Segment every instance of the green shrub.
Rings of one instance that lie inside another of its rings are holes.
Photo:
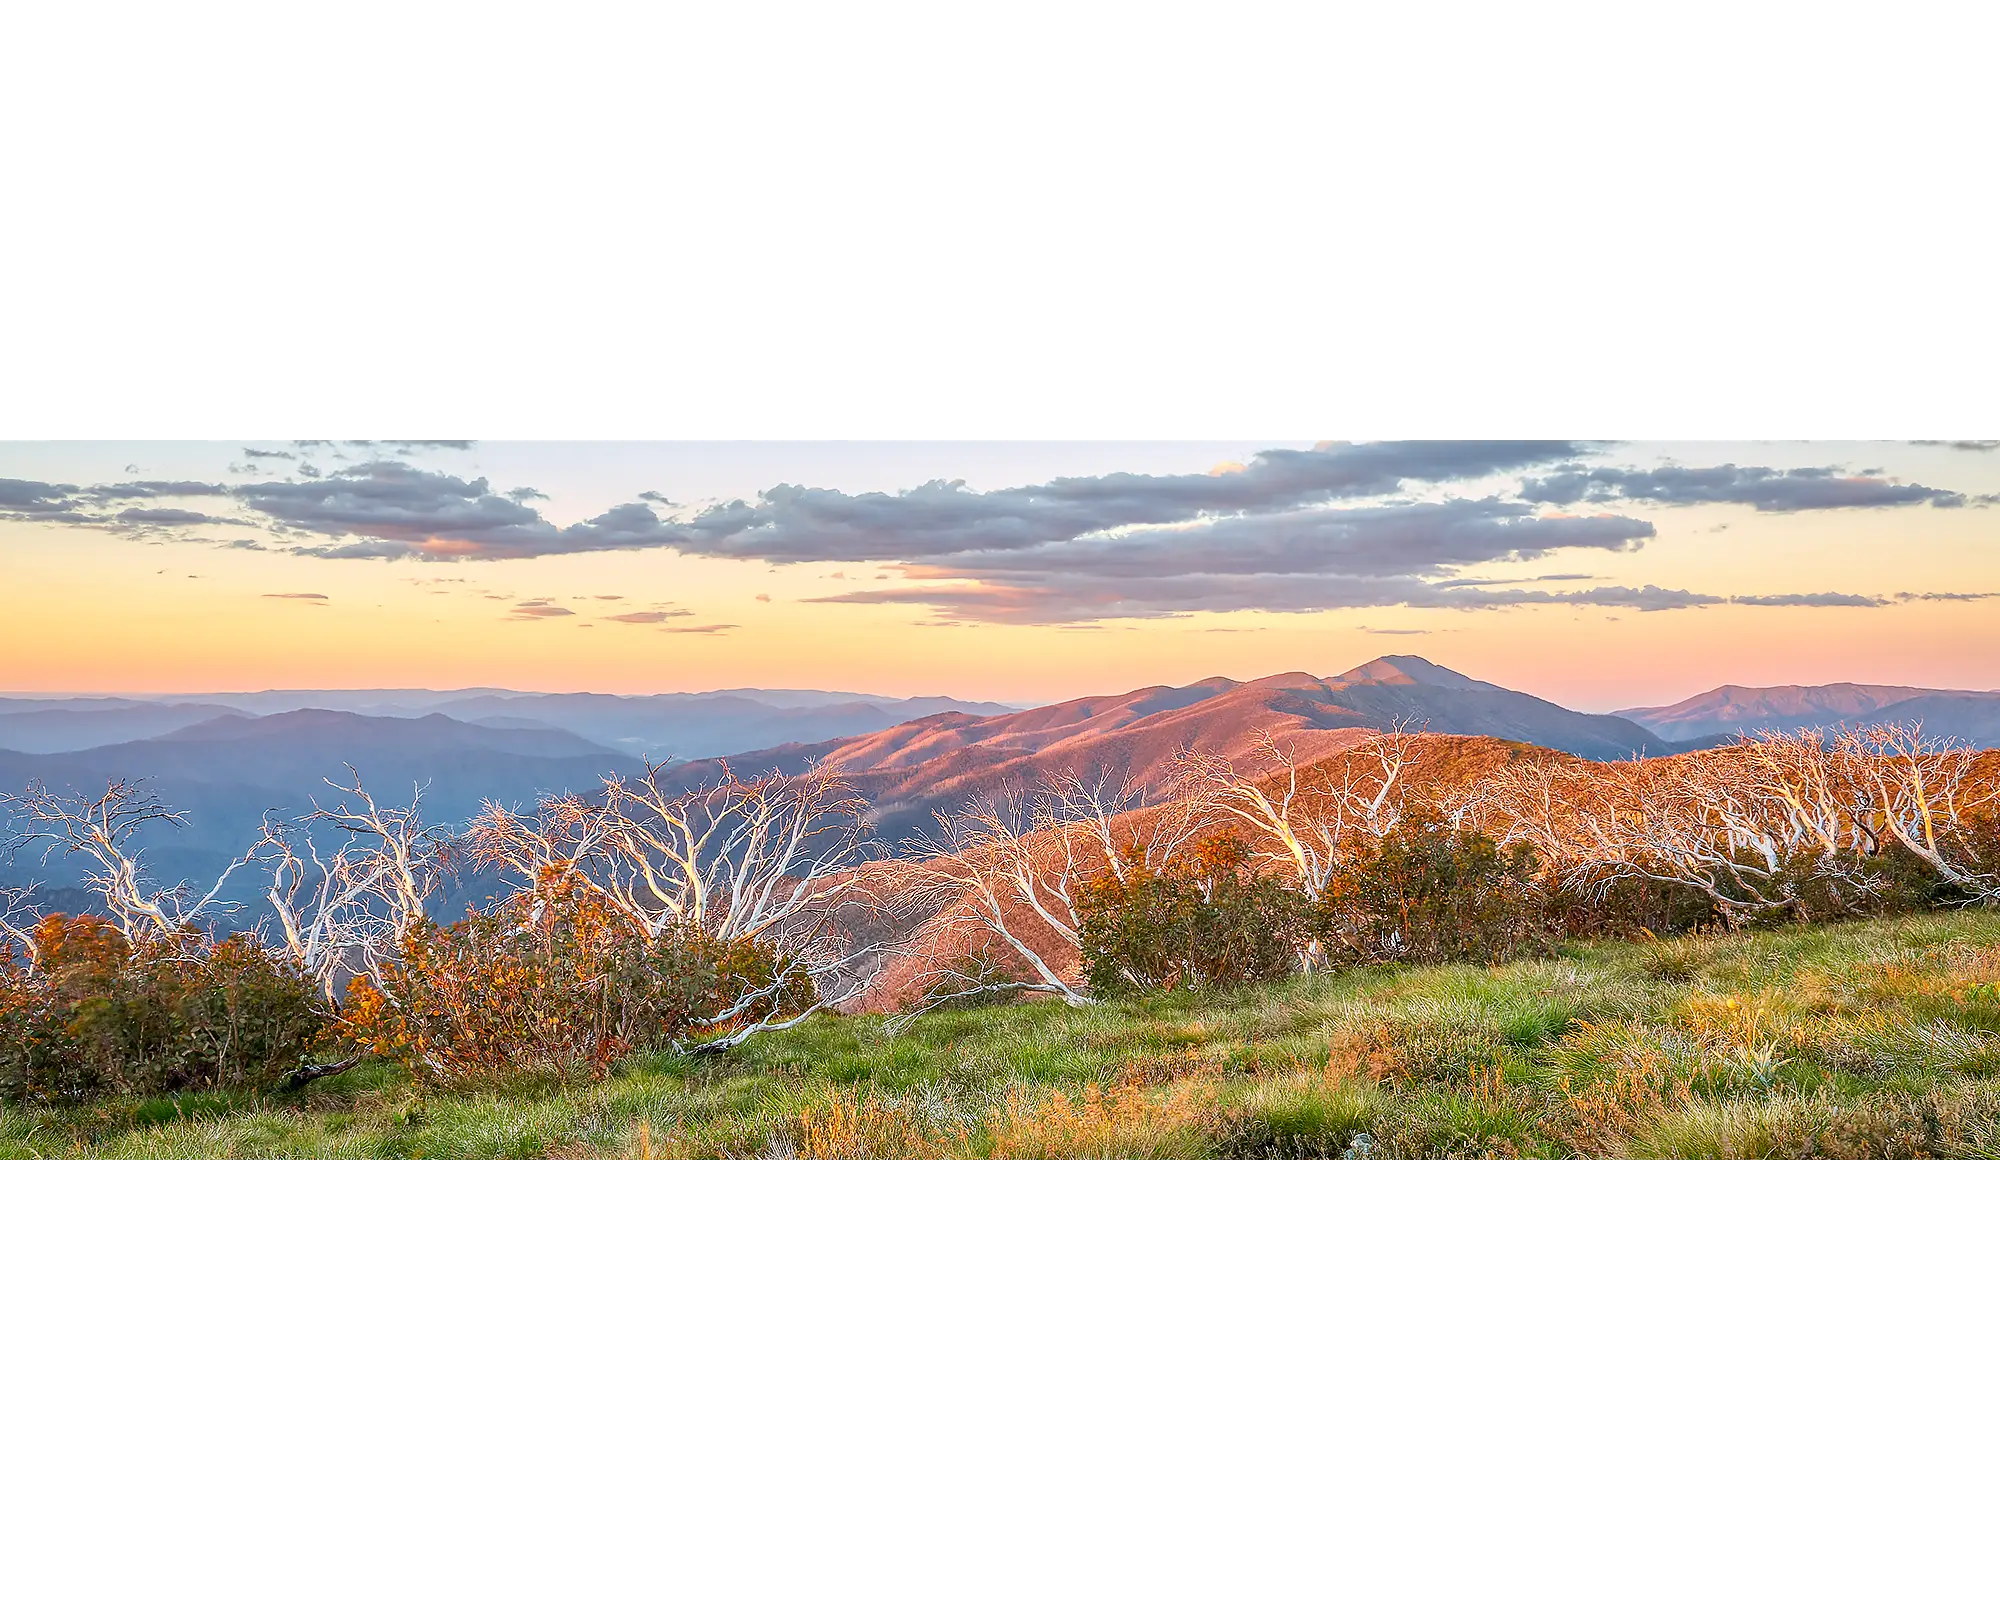
[[[1274,880],[1248,870],[1246,849],[1235,839],[1220,837],[1205,841],[1187,860],[1166,872],[1150,873],[1134,863],[1122,879],[1108,874],[1087,888],[1081,898],[1081,942],[1085,979],[1093,992],[1106,995],[1145,989],[1215,988],[1279,978],[1295,972],[1312,923],[1310,901]]]
[[[1364,849],[1331,879],[1318,904],[1321,936],[1329,950],[1359,961],[1394,959],[1428,962],[1504,959],[1551,943],[1536,857],[1526,844],[1502,848],[1483,833],[1458,828],[1438,811],[1418,808],[1404,815],[1396,828]]]
[[[33,931],[38,958],[32,968],[15,956],[0,965],[0,1098],[27,1104],[86,1099],[112,1094],[167,1094],[196,1089],[269,1088],[301,1063],[322,1038],[327,1020],[314,984],[286,958],[239,934],[213,943],[195,931],[132,942],[99,916],[55,916],[44,918]]]

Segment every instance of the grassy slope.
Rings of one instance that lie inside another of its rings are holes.
[[[662,1155],[1546,1156],[2000,1155],[2000,913],[1962,913],[1659,945],[1603,944],[1497,968],[1379,969],[1206,997],[1170,996],[1080,1010],[1032,1003],[932,1014],[891,1035],[879,1018],[822,1018],[719,1058],[635,1060],[607,1084],[424,1099],[396,1070],[375,1064],[297,1095],[248,1100],[206,1094],[49,1112],[0,1111],[0,1155],[134,1157],[500,1157]]]

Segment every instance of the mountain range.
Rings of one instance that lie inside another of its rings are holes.
[[[185,697],[0,698],[0,749],[42,754],[85,750],[120,741],[151,738],[232,714],[253,719],[303,710],[340,711],[376,719],[445,715],[458,722],[504,728],[540,727],[566,732],[607,751],[662,760],[695,759],[780,743],[823,740],[878,730],[917,717],[948,711],[980,716],[1011,712],[1015,707],[936,696],[912,698],[865,696],[834,691],[752,689],[647,695],[555,694],[486,689],[449,691],[403,690],[326,691],[294,690],[207,694]]]
[[[2000,691],[1941,690],[1902,686],[1840,683],[1816,686],[1785,685],[1762,687],[1725,685],[1668,706],[1632,708],[1617,714],[1663,739],[1684,743],[1704,743],[1762,730],[1790,732],[1810,728],[1855,728],[1886,721],[1920,724],[1928,736],[1987,747],[2000,745]]]
[[[1660,743],[1642,727],[1617,717],[1576,712],[1531,695],[1477,680],[1414,656],[1387,656],[1330,678],[1290,672],[1244,682],[1217,676],[1181,687],[1153,686],[1119,695],[1093,696],[983,719],[947,712],[854,738],[750,753],[737,759],[739,768],[799,767],[813,760],[843,774],[873,801],[876,833],[892,839],[922,828],[933,810],[1010,783],[1024,785],[1063,772],[1117,779],[1144,793],[1159,793],[1176,753],[1185,747],[1251,768],[1269,764],[1269,745],[1303,760],[1317,759],[1398,722],[1438,733],[1493,736],[1604,760],[1629,755]]]
[[[1279,753],[1314,761],[1398,722],[1435,733],[1480,736],[1598,759],[1690,749],[1753,729],[1920,717],[1931,734],[2000,745],[2000,695],[1853,684],[1755,689],[1727,686],[1676,704],[1609,715],[1583,713],[1410,656],[1381,657],[1331,678],[1292,672],[1241,682],[1220,676],[1025,709],[944,698],[901,700],[814,691],[744,691],[646,696],[518,693],[504,690],[281,692],[190,697],[0,700],[0,795],[40,782],[57,789],[95,791],[119,776],[147,780],[190,822],[149,842],[150,866],[164,879],[209,877],[254,837],[267,810],[293,816],[329,794],[321,781],[354,765],[382,804],[403,804],[419,786],[431,821],[458,823],[489,799],[520,808],[549,793],[592,789],[606,776],[670,757],[671,780],[692,788],[717,776],[724,753],[740,774],[827,765],[869,798],[876,839],[891,845],[928,826],[932,812],[1012,783],[1024,786],[1064,772],[1128,783],[1141,794],[1159,794],[1178,751],[1192,749],[1254,769]],[[30,858],[0,863],[0,881],[77,882],[79,862]]]

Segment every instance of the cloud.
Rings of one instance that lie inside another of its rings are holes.
[[[272,482],[240,486],[234,491],[241,502],[289,531],[332,538],[335,544],[300,546],[303,554],[350,558],[412,555],[447,558],[506,553],[514,544],[523,547],[514,553],[534,553],[561,540],[557,530],[533,509],[507,497],[493,494],[484,478],[467,480],[390,461],[374,461],[338,470],[309,482]]]
[[[1585,446],[1559,442],[1412,441],[1265,450],[1222,472],[1170,474],[1111,473],[982,491],[941,479],[896,492],[853,493],[781,483],[750,499],[685,509],[655,489],[564,527],[550,521],[534,488],[495,492],[486,479],[430,470],[402,459],[328,460],[324,473],[227,486],[145,480],[94,488],[0,480],[0,517],[89,523],[141,538],[253,516],[294,553],[328,559],[504,560],[573,552],[655,549],[768,564],[827,563],[837,580],[874,578],[866,590],[818,596],[812,603],[920,605],[953,620],[1060,624],[1247,610],[1296,613],[1383,605],[1466,610],[1552,604],[1654,610],[1728,603],[1723,596],[1615,583],[1560,592],[1543,586],[1598,583],[1598,574],[1567,570],[1509,579],[1464,576],[1577,551],[1584,558],[1634,550],[1656,539],[1655,524],[1630,512],[1642,505],[1744,504],[1770,512],[1889,505],[1964,506],[1967,495],[1836,467],[1624,468],[1608,464]],[[1738,597],[1748,605],[1871,606],[1870,597],[1804,594]],[[655,625],[689,613],[655,601],[612,620]],[[236,517],[161,501],[227,495]],[[465,441],[358,443],[373,451],[464,447]]]
[[[1804,594],[1744,595],[1731,597],[1731,603],[1744,606],[1856,607],[1875,608],[1893,603],[1882,598],[1853,594],[1824,592]]]
[[[1877,473],[1846,473],[1831,467],[1780,469],[1730,465],[1708,468],[1663,467],[1637,470],[1606,466],[1572,469],[1525,481],[1522,487],[1522,499],[1556,506],[1608,500],[1643,501],[1680,506],[1740,502],[1768,512],[1927,504],[1954,509],[1966,504],[1963,494],[1912,484],[1898,484]]]
[[[224,485],[186,480],[143,480],[96,486],[87,492],[86,497],[96,502],[105,504],[143,499],[220,497],[232,494],[233,490]]]
[[[193,481],[146,480],[81,488],[71,484],[55,484],[19,479],[0,479],[0,519],[99,527],[129,536],[142,536],[146,528],[166,529],[203,524],[255,525],[242,519],[166,506],[142,509],[135,503],[164,498],[224,496],[230,492],[225,486]]]
[[[254,460],[262,459],[291,460],[297,459],[295,451],[265,450],[245,446],[242,453],[246,458]]]
[[[739,625],[726,623],[678,626],[665,628],[660,631],[675,634],[692,634],[701,635],[716,634],[735,630]]]
[[[106,520],[124,527],[164,529],[202,525],[256,526],[247,519],[221,516],[174,507],[139,508],[127,507]]]
[[[1051,543],[1025,551],[972,552],[903,568],[912,585],[816,597],[809,603],[936,604],[956,617],[1029,622],[1158,617],[1240,609],[1287,612],[1404,604],[1455,605],[1469,609],[1503,603],[1454,575],[1468,565],[1540,559],[1559,548],[1629,551],[1653,537],[1653,524],[1621,515],[1547,515],[1519,502],[1490,499],[1303,508]]]
[[[1405,604],[1456,609],[1490,609],[1529,605],[1587,605],[1647,611],[1662,611],[1703,607],[1723,603],[1723,597],[1655,586],[1605,586],[1570,592],[1513,589],[1499,590],[1450,589],[1436,584]]]
[[[1391,494],[1406,485],[1461,482],[1575,458],[1578,447],[1564,443],[1415,441],[1260,452],[1238,472],[1167,475],[1113,474],[1060,478],[1038,485],[982,492],[968,490],[962,481],[935,480],[904,491],[854,494],[780,483],[749,503],[739,500],[704,510],[671,525],[691,552],[779,562],[866,560],[908,561],[975,551],[1023,550],[1128,528],[1197,522],[1322,505],[1334,499]]]
[[[76,485],[46,483],[30,480],[0,478],[0,514],[27,519],[38,519],[44,513],[63,513],[75,509],[77,503],[74,498],[80,491]]]
[[[1981,440],[1975,439],[1943,440],[1928,439],[1909,441],[1913,444],[1931,446],[1940,446],[1958,451],[1977,452],[1988,452],[2000,448],[2000,440]]]
[[[1894,598],[1899,602],[1976,602],[2000,597],[2000,592],[1926,592],[1922,593],[1900,592]]]
[[[547,600],[531,600],[517,603],[506,620],[540,620],[576,615],[572,610]]]
[[[329,597],[323,593],[301,592],[288,592],[284,593],[265,593],[261,598],[285,601],[298,601],[320,603],[327,602]]]

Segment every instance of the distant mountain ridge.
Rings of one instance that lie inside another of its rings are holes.
[[[846,777],[869,801],[877,838],[890,845],[928,826],[932,812],[1011,785],[1025,787],[1066,772],[1131,782],[1143,796],[1163,793],[1180,752],[1187,748],[1260,769],[1278,752],[1312,763],[1389,726],[1538,746],[1597,760],[1679,751],[1730,736],[1738,727],[1823,725],[1835,720],[1921,719],[1932,734],[2000,746],[2000,695],[1856,684],[1748,689],[1728,685],[1678,704],[1615,715],[1586,714],[1407,655],[1387,655],[1327,677],[1292,671],[1243,682],[1218,676],[1023,709],[947,699],[855,700],[816,690],[646,696],[518,694],[507,691],[342,691],[377,711],[284,704],[302,691],[170,701],[109,697],[0,701],[0,730],[48,728],[34,718],[72,706],[82,731],[165,717],[156,730],[75,749],[0,748],[0,793],[18,793],[32,782],[91,792],[116,777],[149,780],[192,824],[151,840],[147,859],[161,877],[209,877],[253,838],[266,811],[297,815],[352,763],[383,804],[403,804],[422,785],[429,819],[459,824],[488,800],[519,809],[552,792],[589,791],[650,755],[689,788],[714,779],[726,755],[739,772],[798,771],[817,761]],[[0,861],[0,881],[76,882],[77,862]]]
[[[1810,728],[1856,728],[1883,721],[1920,725],[1929,736],[1984,746],[2000,745],[2000,691],[1970,691],[1841,682],[1832,684],[1752,687],[1727,684],[1668,706],[1633,708],[1617,713],[1664,739],[1682,743],[1707,742],[1762,730],[1789,732]]]
[[[988,718],[945,713],[847,739],[754,752],[740,758],[745,768],[780,766],[795,770],[815,760],[848,777],[873,803],[876,830],[891,839],[923,828],[933,809],[1012,784],[1028,785],[1063,772],[1128,780],[1145,793],[1161,791],[1182,748],[1226,757],[1249,767],[1268,763],[1268,740],[1305,761],[1317,759],[1399,723],[1437,733],[1484,735],[1604,760],[1639,753],[1661,741],[1623,718],[1576,712],[1537,697],[1483,682],[1414,656],[1384,656],[1329,678],[1290,672],[1244,682],[1216,676],[1183,686],[1152,686],[1117,695],[1091,696]]]
[[[602,748],[659,760],[694,759],[776,744],[846,737],[946,710],[987,716],[1017,709],[1000,703],[967,701],[941,696],[898,698],[816,690],[740,690],[629,695],[468,689],[460,690],[278,690],[177,697],[0,697],[0,749],[34,753],[79,751],[128,740],[149,738],[226,715],[256,718],[310,710],[402,719],[443,713],[459,722],[518,729],[537,726],[566,732]]]

